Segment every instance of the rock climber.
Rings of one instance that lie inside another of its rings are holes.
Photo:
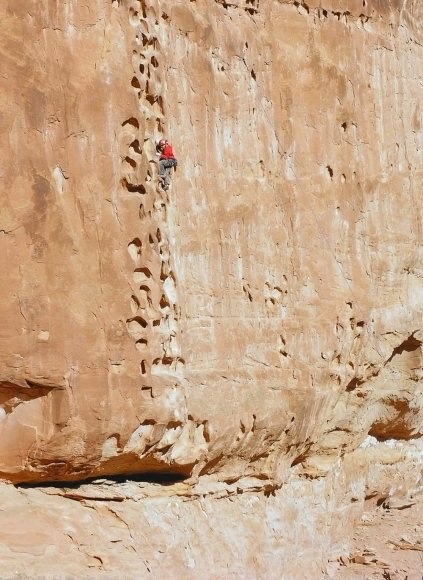
[[[172,145],[165,139],[161,139],[158,143],[156,147],[157,151],[160,156],[159,161],[159,176],[163,189],[165,190],[169,189],[171,179],[170,179],[172,167],[176,169],[177,163],[177,159],[175,158]]]

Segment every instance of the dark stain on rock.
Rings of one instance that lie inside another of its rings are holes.
[[[40,262],[44,261],[45,252],[46,252],[48,245],[47,241],[41,236],[37,234],[32,235],[33,247],[31,256],[35,261]]]
[[[47,179],[37,174],[34,179],[34,183],[32,187],[33,193],[34,212],[37,214],[37,219],[45,215],[48,205],[48,199],[50,192],[50,185]]]
[[[31,257],[37,261],[42,261],[48,244],[43,235],[44,225],[48,216],[49,204],[51,192],[50,185],[47,179],[37,174],[33,177],[32,193],[32,199],[33,205],[31,213],[28,217],[24,224],[27,235],[31,238],[33,247]]]

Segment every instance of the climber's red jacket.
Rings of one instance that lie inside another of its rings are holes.
[[[168,143],[167,143],[164,148],[160,155],[160,159],[174,159],[175,157],[174,155],[172,146]]]

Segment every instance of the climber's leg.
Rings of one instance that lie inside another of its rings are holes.
[[[169,187],[171,182],[171,178],[170,176],[172,167],[166,167],[165,169],[164,186],[167,190]]]
[[[159,178],[162,184],[164,184],[166,180],[166,174],[167,170],[165,166],[166,165],[166,161],[167,160],[163,159],[159,161]]]

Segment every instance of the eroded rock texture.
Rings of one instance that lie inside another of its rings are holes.
[[[239,484],[246,494],[277,493],[277,511],[286,510],[305,478],[312,479],[302,501],[319,503],[321,522],[302,535],[298,519],[297,544],[308,550],[322,529],[327,530],[315,560],[319,567],[349,514],[359,512],[363,498],[418,488],[421,474],[423,298],[422,224],[423,68],[423,10],[418,0],[281,1],[155,0],[72,1],[30,0],[25,3],[5,0],[0,7],[2,69],[0,98],[2,203],[0,218],[1,269],[0,432],[0,475],[15,483],[82,479],[106,475],[163,473],[190,478],[201,487]],[[155,141],[165,135],[173,142],[180,162],[169,193],[158,189]]]

